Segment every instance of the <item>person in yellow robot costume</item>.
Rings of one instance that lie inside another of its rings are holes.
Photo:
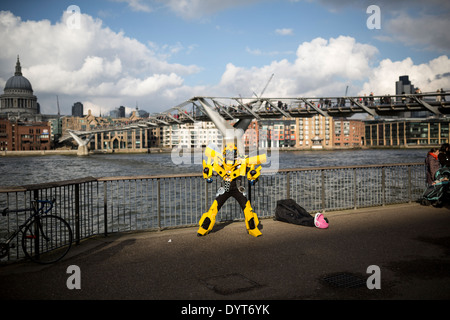
[[[266,154],[250,157],[237,157],[237,147],[232,143],[228,143],[224,149],[222,155],[208,146],[205,151],[207,161],[203,160],[203,177],[210,183],[212,180],[213,171],[223,179],[223,187],[219,188],[217,197],[207,212],[203,214],[199,222],[198,236],[203,236],[209,233],[215,225],[215,219],[219,210],[229,197],[234,197],[237,201],[244,212],[246,227],[249,234],[255,237],[261,236],[261,232],[258,228],[259,220],[244,192],[245,188],[240,185],[241,177],[247,175],[247,178],[252,186],[257,181],[261,173],[261,166],[255,167],[266,162]]]

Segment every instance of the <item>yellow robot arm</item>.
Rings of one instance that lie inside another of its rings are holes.
[[[213,166],[211,164],[211,160],[212,159],[208,158],[208,162],[207,163],[204,159],[203,162],[203,178],[206,179],[210,179],[212,176],[213,170]]]
[[[251,157],[247,159],[247,163],[250,165],[257,165],[265,163],[267,161],[266,154],[261,154],[263,155],[259,155]]]
[[[266,153],[261,155],[255,156],[247,159],[247,165],[249,168],[249,170],[247,174],[247,179],[251,182],[249,183],[254,184],[256,182],[259,177],[261,173],[261,166],[258,166],[255,170],[255,166],[266,162],[267,161],[266,157]]]
[[[208,182],[212,182],[212,176],[216,162],[217,162],[217,157],[220,156],[215,150],[209,147],[208,146],[205,150],[205,154],[207,158],[207,161],[204,160],[202,161],[203,165],[203,178],[208,180],[206,181]]]
[[[250,168],[250,169],[247,174],[247,178],[249,181],[256,180],[258,179],[261,173],[261,166],[258,166],[255,170],[255,166],[253,164]]]

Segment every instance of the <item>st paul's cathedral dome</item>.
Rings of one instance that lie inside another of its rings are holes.
[[[32,85],[29,80],[22,75],[21,65],[18,55],[17,59],[14,76],[8,79],[4,88],[4,94],[0,96],[0,116],[10,119],[34,120],[39,113],[40,115],[39,105],[36,97],[33,93]]]

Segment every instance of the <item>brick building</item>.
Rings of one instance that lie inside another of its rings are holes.
[[[336,119],[333,121],[334,126],[333,147],[336,148],[356,148],[364,146],[365,129],[365,125],[363,121],[359,120],[340,119]]]
[[[10,121],[6,119],[0,119],[0,151],[19,151],[42,150],[50,150],[51,143],[50,134],[50,126],[46,123],[42,122],[38,123],[34,122],[34,123]]]

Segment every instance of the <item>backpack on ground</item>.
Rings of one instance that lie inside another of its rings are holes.
[[[328,220],[320,213],[318,213],[314,216],[308,213],[304,208],[299,205],[292,199],[285,199],[283,200],[278,200],[275,212],[275,220],[276,220],[293,224],[321,228],[328,228]]]

